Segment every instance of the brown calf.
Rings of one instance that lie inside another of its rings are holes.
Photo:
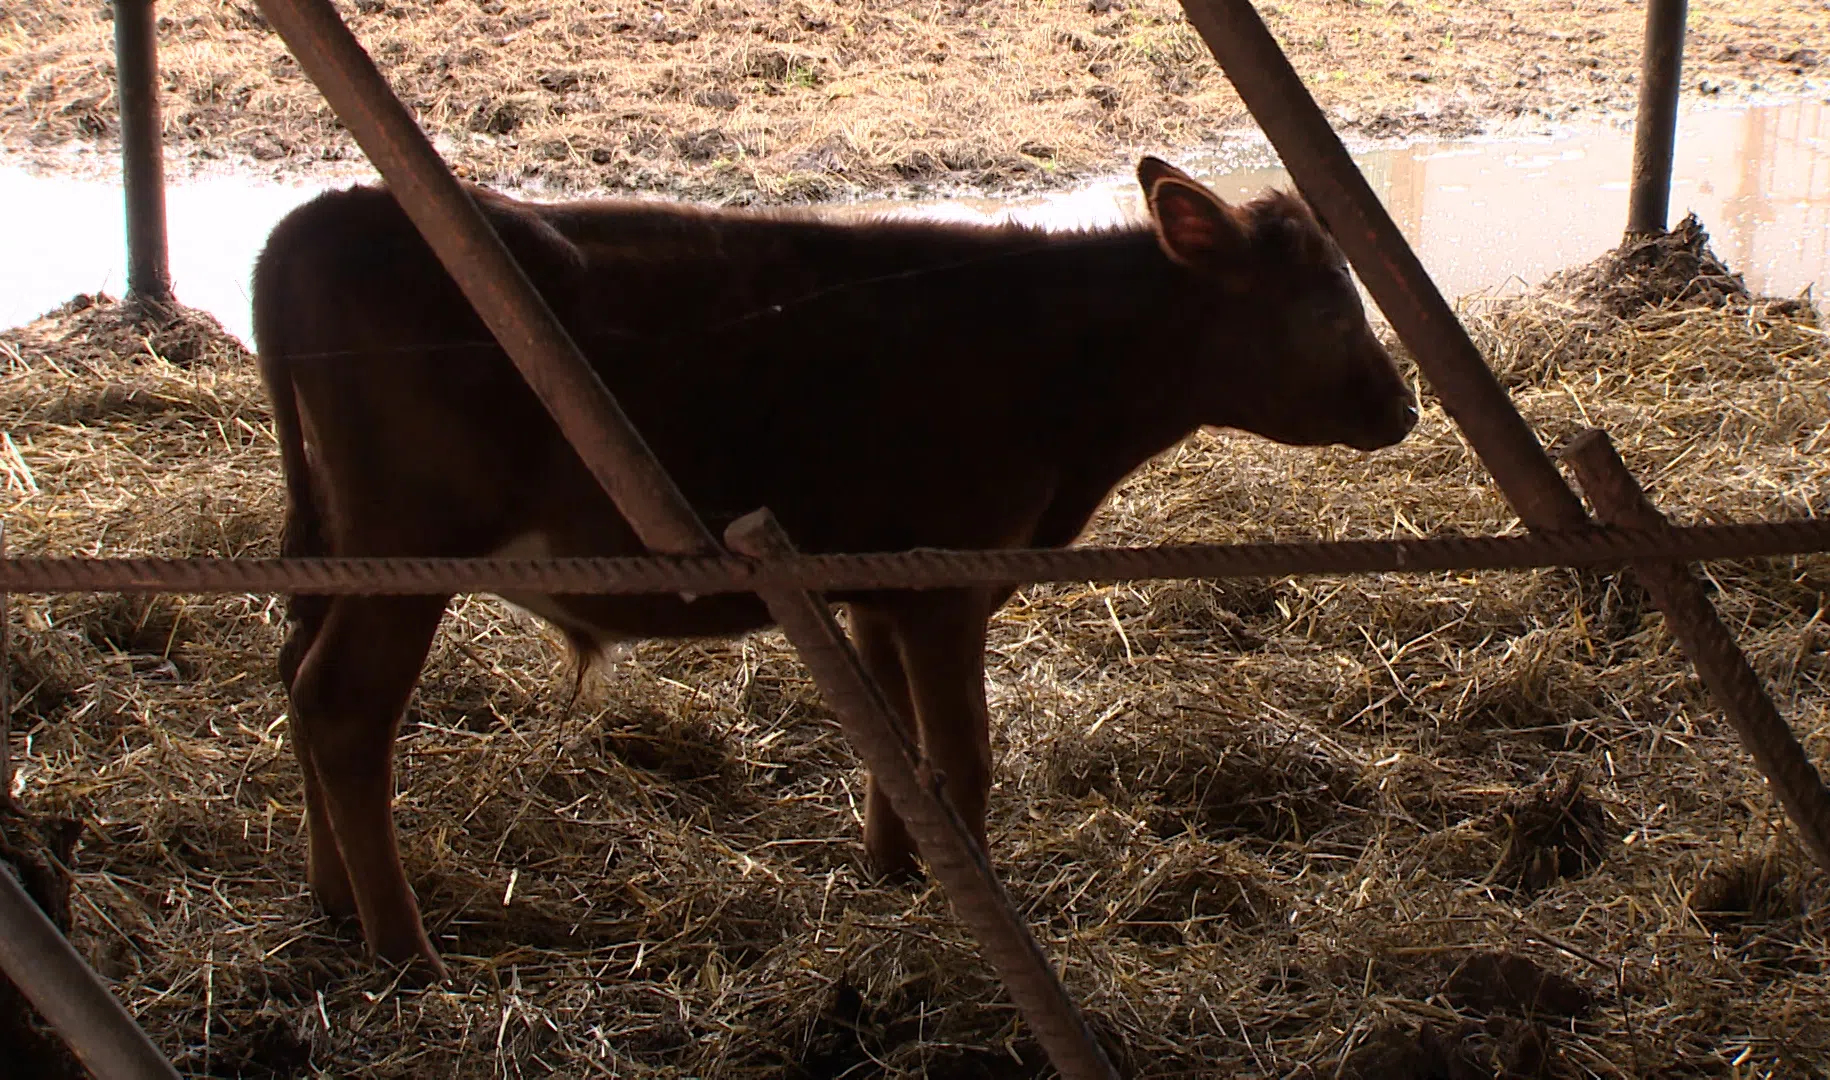
[[[472,194],[711,530],[766,505],[808,553],[1068,545],[1124,476],[1205,424],[1244,429],[1284,443],[1379,448],[1401,440],[1417,417],[1408,389],[1369,327],[1342,255],[1299,198],[1277,192],[1234,208],[1171,166],[1147,157],[1138,170],[1151,213],[1148,225],[1076,232],[891,220],[842,224],[803,215],[720,212],[624,201],[532,205],[473,188]],[[358,187],[318,197],[278,224],[256,266],[254,332],[283,454],[288,497],[287,556],[617,555],[642,548],[386,190]],[[390,807],[392,742],[448,597],[294,597],[281,661],[308,813],[310,886],[328,912],[357,914],[376,955],[440,967],[400,864]],[[983,665],[987,622],[1010,589],[846,594],[861,655],[947,778],[951,798],[982,839],[991,775]],[[769,621],[754,596],[510,596],[589,650],[625,638],[743,634]],[[865,846],[881,872],[912,872],[916,850],[874,784],[867,798]]]

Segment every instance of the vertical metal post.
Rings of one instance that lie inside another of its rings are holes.
[[[162,161],[162,129],[153,0],[114,0],[116,61],[128,255],[127,291],[129,299],[145,304],[166,305],[173,299],[169,266]]]
[[[1321,216],[1438,396],[1522,520],[1532,528],[1571,528],[1588,523],[1583,508],[1519,413],[1248,0],[1181,0],[1186,13],[1282,159],[1300,191]]]
[[[10,675],[10,646],[8,594],[0,590],[0,813],[13,808],[12,790],[14,773],[10,747],[12,701]],[[6,557],[5,525],[0,521],[0,561]]]
[[[1804,844],[1819,866],[1830,871],[1830,791],[1781,715],[1695,577],[1682,563],[1641,559],[1631,564],[1714,698],[1801,834]],[[1623,463],[1605,432],[1593,429],[1574,439],[1561,457],[1573,465],[1585,491],[1605,524],[1636,528],[1656,528],[1668,524]]]
[[[1687,5],[1687,0],[1648,0],[1634,148],[1627,235],[1661,234],[1667,228]]]

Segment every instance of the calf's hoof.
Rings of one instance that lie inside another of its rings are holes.
[[[355,919],[358,915],[358,907],[346,878],[327,887],[314,876],[309,883],[311,895],[318,907],[326,916],[336,920]]]
[[[865,832],[865,846],[870,868],[877,881],[892,884],[918,883],[924,876],[918,857],[918,848],[900,820],[888,814],[867,817]]]
[[[920,860],[919,849],[900,820],[888,815],[866,820],[865,844],[870,866],[878,880],[887,883],[916,883],[931,876]],[[989,844],[982,830],[973,829],[974,839],[981,851],[989,858]]]
[[[378,926],[365,925],[365,933],[372,955],[386,964],[405,969],[403,979],[411,984],[423,986],[446,981],[450,974],[426,934],[420,921],[416,918],[394,925],[382,924]]]
[[[893,856],[886,856],[870,853],[869,862],[874,879],[883,885],[916,885],[925,879],[924,868],[914,855],[903,852]]]
[[[435,953],[422,957],[417,957],[405,964],[399,983],[414,988],[426,988],[450,982],[450,974],[448,969]]]
[[[450,973],[435,950],[427,942],[422,947],[406,954],[377,952],[377,956],[384,963],[401,971],[400,981],[402,985],[420,988],[446,983],[450,980]]]

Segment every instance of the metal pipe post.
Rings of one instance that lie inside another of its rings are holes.
[[[14,769],[11,754],[11,715],[12,703],[10,673],[10,639],[8,593],[0,590],[0,814],[14,808],[12,792]],[[5,524],[0,521],[0,561],[5,561],[6,555]]]
[[[956,914],[968,926],[1060,1075],[1068,1080],[1116,1080],[1117,1075],[1099,1043],[1010,898],[912,738],[866,670],[821,596],[802,589],[766,589],[761,593],[772,614],[809,667],[821,691],[842,722],[846,737],[884,791],[952,902]],[[725,531],[731,549],[761,559],[794,556],[796,550],[771,513],[763,509],[739,519]]]
[[[1628,236],[1658,234],[1667,228],[1687,5],[1687,0],[1649,0],[1636,124],[1629,211],[1626,232]]]
[[[1181,0],[1186,13],[1286,165],[1301,192],[1327,224],[1364,283],[1521,519],[1533,529],[1578,527],[1587,521],[1579,499],[1564,481],[1340,141],[1248,0]]]
[[[717,551],[717,544],[524,272],[394,93],[328,0],[258,0],[261,10],[387,182],[393,194],[615,505],[651,551],[676,554]]]
[[[1830,872],[1830,791],[1778,710],[1699,583],[1683,563],[1655,560],[1636,560],[1631,564],[1711,693],[1799,831],[1807,849],[1820,867]],[[1605,432],[1591,429],[1573,441],[1562,456],[1574,466],[1583,487],[1604,523],[1633,528],[1654,528],[1667,524],[1622,461]]]
[[[114,0],[116,62],[128,256],[127,290],[129,299],[145,304],[167,305],[173,298],[169,266],[165,198],[162,163],[162,127],[159,98],[159,80],[153,0]]]
[[[0,863],[0,970],[16,985],[85,1066],[99,1080],[178,1080],[176,1071],[22,887],[9,868]]]

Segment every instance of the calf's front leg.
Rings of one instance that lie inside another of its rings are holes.
[[[914,734],[918,729],[897,639],[897,622],[879,610],[856,605],[851,608],[851,632],[865,669],[883,692],[886,700],[907,730]],[[916,846],[874,774],[868,779],[864,831],[865,850],[872,870],[883,880],[905,880],[919,877]]]
[[[906,722],[913,721],[914,733],[927,760],[944,775],[946,794],[982,849],[986,848],[986,818],[991,780],[988,707],[985,699],[984,659],[989,603],[982,594],[953,590],[901,596],[881,604],[854,604],[853,625],[863,662]],[[917,848],[873,777],[867,798],[866,847],[874,867],[884,875],[906,875],[915,872]]]

